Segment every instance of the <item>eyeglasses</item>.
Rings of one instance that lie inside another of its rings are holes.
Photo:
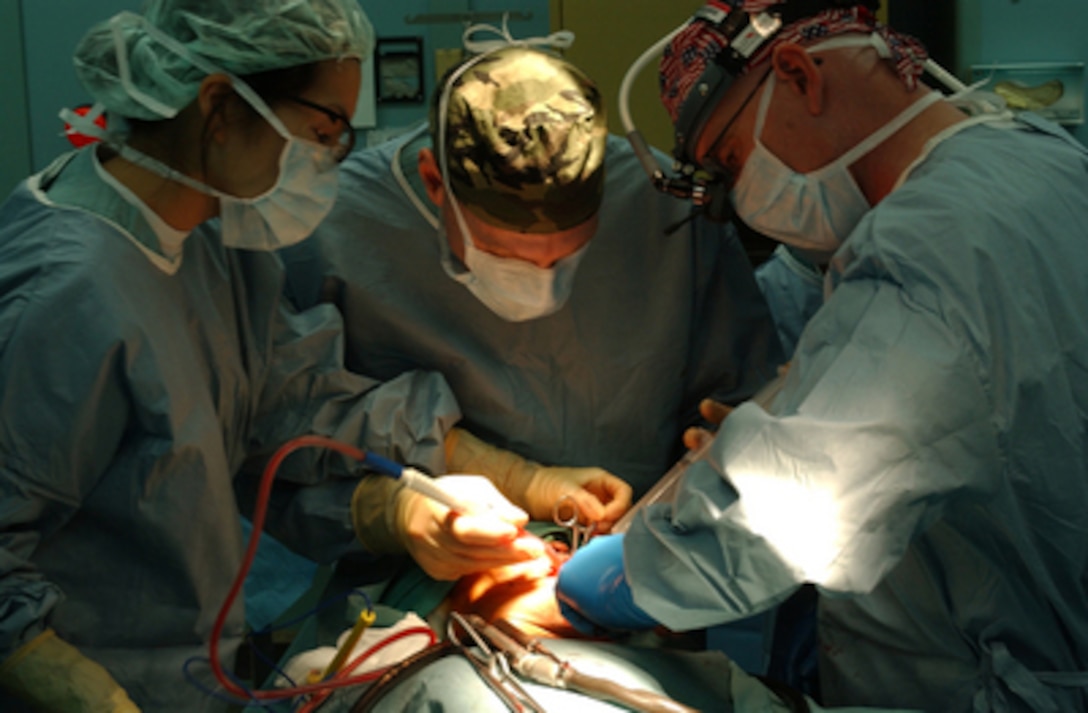
[[[725,136],[754,97],[772,70],[770,67],[756,83],[742,102],[734,114],[717,135],[711,144],[700,163],[705,169],[714,174],[719,180],[731,185],[735,178],[732,171],[717,160],[717,155],[719,151],[719,145]]]
[[[338,122],[342,122],[344,127],[339,134],[336,145],[332,147],[334,159],[338,162],[342,162],[351,152],[355,145],[356,136],[349,117],[338,111],[300,97],[290,97],[289,100],[298,104],[325,114],[334,125]],[[319,139],[323,137],[319,133]]]

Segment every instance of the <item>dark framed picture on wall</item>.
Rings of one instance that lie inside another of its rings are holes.
[[[382,103],[422,103],[424,99],[423,66],[423,41],[421,37],[395,37],[377,39],[374,55],[377,91],[377,102]]]

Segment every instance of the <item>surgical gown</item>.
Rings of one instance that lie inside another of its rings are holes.
[[[668,236],[665,228],[687,217],[691,206],[654,190],[626,141],[610,136],[606,157],[606,183],[598,228],[575,274],[572,294],[564,307],[550,316],[522,322],[503,321],[443,271],[439,241],[446,239],[421,213],[395,179],[391,164],[398,159],[415,197],[432,211],[416,167],[419,149],[430,144],[425,138],[404,139],[353,154],[343,165],[339,203],[311,240],[284,252],[290,288],[303,307],[328,299],[342,309],[348,340],[348,365],[355,370],[385,380],[414,369],[435,369],[446,375],[464,414],[462,425],[487,441],[549,465],[600,466],[631,483],[637,496],[655,482],[680,454],[682,429],[696,419],[699,399],[713,395],[726,402],[742,401],[772,376],[783,359],[769,314],[741,245],[732,229],[696,220]]]
[[[823,303],[823,278],[818,267],[795,254],[783,244],[779,244],[769,259],[756,268],[757,282],[769,306],[784,353],[788,356],[793,354],[800,335],[807,323]]]
[[[903,184],[868,213],[831,262],[832,294],[803,332],[786,384],[768,411],[746,404],[728,417],[707,458],[691,467],[675,502],[644,512],[628,533],[624,559],[636,602],[661,622],[677,630],[704,626],[767,608],[808,580],[819,586],[823,703],[913,707],[936,712],[1087,710],[1088,630],[1088,153],[1058,128],[1029,116],[1024,123],[972,125],[935,146]]]
[[[282,300],[283,268],[275,254],[225,249],[211,229],[199,228],[184,241],[181,264],[174,275],[156,268],[144,253],[157,242],[140,213],[100,177],[88,149],[19,186],[0,211],[0,660],[47,627],[105,666],[144,712],[221,710],[224,706],[186,682],[182,667],[190,657],[205,656],[212,623],[241,564],[244,547],[238,515],[252,504],[263,460],[288,438],[316,432],[440,470],[444,434],[460,416],[451,392],[438,374],[407,373],[385,386],[343,370],[341,321],[330,305],[299,312]],[[314,449],[292,453],[279,472],[267,527],[302,554],[324,562],[358,548],[351,525],[350,499],[358,478],[347,459]],[[245,615],[240,601],[229,616],[222,648],[230,671]],[[207,685],[207,664],[197,664],[192,671]],[[0,694],[0,711],[21,709]]]

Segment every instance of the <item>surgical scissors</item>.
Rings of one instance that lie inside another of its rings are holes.
[[[570,550],[572,554],[595,534],[597,523],[593,522],[587,525],[582,525],[580,521],[581,512],[574,497],[569,494],[564,494],[556,502],[553,508],[553,520],[555,524],[570,530]],[[570,514],[565,516],[565,511],[569,508]]]

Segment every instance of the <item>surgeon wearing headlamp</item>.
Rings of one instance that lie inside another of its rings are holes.
[[[1060,128],[1030,114],[1012,115],[992,103],[939,95],[919,80],[924,70],[949,81],[916,41],[875,21],[877,3],[755,2],[711,2],[671,38],[661,64],[662,98],[677,127],[679,160],[708,170],[715,179],[706,194],[725,199],[742,221],[786,244],[829,253],[829,295],[802,333],[783,388],[767,408],[745,403],[726,418],[705,457],[690,468],[673,502],[645,508],[625,535],[596,538],[561,570],[557,595],[566,614],[584,626],[688,630],[734,620],[775,606],[807,581],[818,588],[821,703],[964,711],[1088,710],[1088,599],[1085,595],[1088,530],[1088,329],[1085,324],[1088,152]]]

